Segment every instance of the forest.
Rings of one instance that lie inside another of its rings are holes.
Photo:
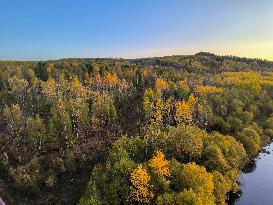
[[[201,205],[228,205],[230,195],[239,191],[238,180],[240,173],[273,137],[273,62],[259,59],[242,58],[233,56],[221,56],[210,53],[201,52],[194,55],[158,57],[137,59],[96,58],[74,58],[44,61],[0,61],[0,196],[6,204],[26,205],[37,204],[98,205],[118,204]]]

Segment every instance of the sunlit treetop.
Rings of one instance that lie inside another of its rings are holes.
[[[159,90],[168,89],[169,86],[167,81],[163,80],[164,79],[157,78],[155,84],[156,89]]]
[[[150,165],[156,173],[160,176],[168,176],[170,175],[169,164],[169,163],[165,158],[164,154],[159,150],[158,149],[150,161]]]
[[[197,93],[203,95],[201,94],[216,93],[222,93],[224,90],[221,88],[213,86],[206,86],[200,85],[196,87],[195,90]]]
[[[143,203],[147,203],[148,202],[153,198],[154,194],[151,192],[149,182],[150,184],[150,177],[147,171],[142,165],[138,165],[132,172],[130,176],[130,181],[132,185],[130,188],[131,192],[130,191],[129,201],[134,201]]]

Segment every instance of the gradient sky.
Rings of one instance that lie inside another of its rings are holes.
[[[37,60],[54,59],[70,57],[118,57],[131,58],[153,56],[159,56],[179,54],[192,54],[199,51],[207,51],[219,54],[228,54],[249,57],[255,57],[273,60],[273,0],[0,0],[0,59],[25,60]]]

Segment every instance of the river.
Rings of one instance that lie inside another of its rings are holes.
[[[266,153],[264,152],[259,154],[259,155],[255,160],[251,168],[248,172],[243,172],[239,178],[240,186],[241,193],[239,198],[235,201],[234,205],[273,205],[273,142],[271,144],[265,147],[266,152],[268,151],[271,153]]]

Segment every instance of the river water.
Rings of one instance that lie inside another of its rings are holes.
[[[235,201],[234,205],[273,205],[273,143],[263,148],[271,153],[260,153],[253,164],[251,168],[248,172],[243,172],[239,179],[240,184],[241,196]]]

